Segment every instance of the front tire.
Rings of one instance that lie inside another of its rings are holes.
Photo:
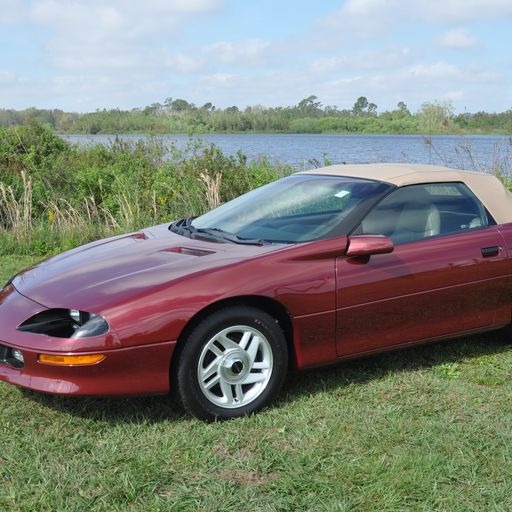
[[[286,341],[277,321],[265,312],[251,307],[237,306],[213,313],[196,326],[185,340],[178,363],[177,376],[178,393],[186,410],[199,419],[209,421],[239,417],[255,412],[271,402],[281,389],[286,375],[288,358]]]

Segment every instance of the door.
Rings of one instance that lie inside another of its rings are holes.
[[[508,290],[512,284],[508,269],[509,263],[503,238],[492,219],[478,200],[466,186],[458,183],[412,185],[395,190],[375,207],[353,234],[383,234],[390,237],[395,244],[394,252],[363,258],[340,257],[337,261],[337,354],[343,356],[372,351],[411,342],[503,325],[510,323],[510,303]]]

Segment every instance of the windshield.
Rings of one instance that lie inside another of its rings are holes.
[[[380,182],[354,178],[322,175],[303,175],[297,174],[276,181],[245,194],[191,221],[192,229],[228,233],[236,237],[240,241],[244,240],[274,243],[288,243],[303,242],[325,238],[335,235],[346,235],[354,224],[344,221],[363,209],[363,205],[373,204],[391,186]]]

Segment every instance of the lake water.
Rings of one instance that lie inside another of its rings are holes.
[[[480,170],[493,168],[493,164],[499,160],[506,160],[509,165],[512,161],[512,140],[511,136],[479,135],[458,136],[454,135],[435,135],[430,137],[419,135],[352,135],[330,134],[214,134],[189,136],[169,134],[155,136],[166,144],[184,148],[192,140],[201,140],[207,144],[213,143],[218,146],[227,154],[235,154],[240,150],[251,160],[266,156],[272,160],[290,164],[299,169],[307,169],[320,166],[326,158],[330,163],[343,163],[403,162],[447,165],[451,167]],[[112,135],[68,135],[63,138],[80,145],[111,144],[117,136]],[[135,141],[148,137],[143,135],[119,135],[122,140]]]

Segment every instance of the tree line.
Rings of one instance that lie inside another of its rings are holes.
[[[272,133],[497,133],[512,134],[512,109],[499,113],[483,112],[456,114],[450,102],[425,102],[417,112],[411,112],[404,101],[398,102],[395,109],[379,112],[377,105],[363,96],[358,97],[351,109],[341,109],[336,106],[322,104],[316,95],[312,95],[300,100],[295,106],[279,107],[249,106],[242,110],[235,105],[225,108],[218,108],[209,101],[200,107],[184,99],[170,97],[142,108],[134,108],[130,110],[106,109],[88,113],[65,112],[58,109],[43,109],[31,108],[23,110],[0,109],[0,126],[8,127],[28,124],[32,119],[62,133],[92,134],[139,133],[224,133],[247,132]]]

